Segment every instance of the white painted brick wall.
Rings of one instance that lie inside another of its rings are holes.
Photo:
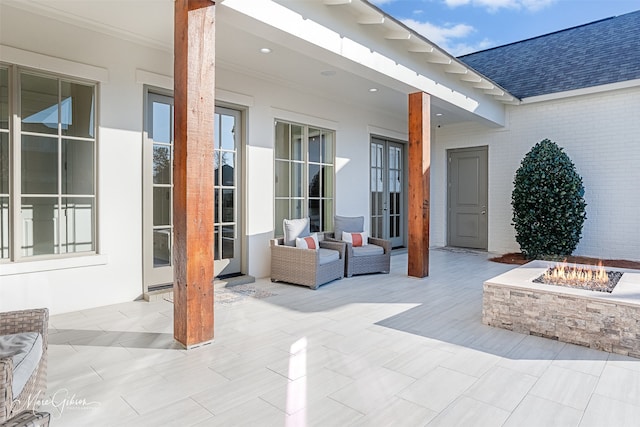
[[[581,240],[576,250],[575,255],[640,260],[640,87],[519,106],[509,106],[506,128],[492,129],[480,124],[466,124],[443,127],[436,130],[432,156],[432,245],[446,245],[446,149],[479,146],[489,146],[489,251],[500,253],[519,251],[512,222],[511,197],[514,174],[525,154],[539,141],[547,137],[563,147],[574,163],[584,182],[587,213]]]

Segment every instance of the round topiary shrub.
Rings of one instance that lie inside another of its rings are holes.
[[[586,218],[583,182],[572,161],[555,142],[545,139],[533,147],[525,156],[515,174],[514,187],[512,194],[513,222],[516,232],[516,239],[520,246],[522,253],[529,259],[572,255],[580,239],[583,223]]]

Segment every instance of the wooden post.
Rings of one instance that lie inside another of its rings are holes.
[[[174,102],[175,106],[174,155],[174,186],[173,209],[174,231],[174,338],[187,348],[195,347],[212,341],[214,329],[214,304],[213,297],[214,263],[213,258],[214,168],[213,155],[214,149],[215,79],[215,3],[209,0],[175,0],[174,29]]]
[[[409,192],[408,203],[408,275],[420,278],[428,276],[429,270],[430,182],[430,95],[422,92],[409,94],[409,122],[408,185]]]

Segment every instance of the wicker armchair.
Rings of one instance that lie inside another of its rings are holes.
[[[39,400],[43,399],[46,388],[48,335],[48,309],[44,308],[0,313],[0,335],[8,335],[27,332],[39,332],[42,337],[42,355],[38,366],[25,385],[19,396],[13,396],[13,361],[11,357],[5,358],[0,358],[0,423],[9,422],[11,418],[26,410],[33,411]]]
[[[271,239],[270,243],[271,251],[271,282],[279,281],[307,286],[315,290],[321,285],[343,277],[345,261],[345,244],[341,242],[329,242],[323,240],[319,242],[320,250],[304,249],[284,245],[284,239]],[[339,255],[338,259],[325,263],[321,263],[322,249],[337,251]]]
[[[369,237],[368,244],[381,247],[383,251],[379,254],[359,256],[354,253],[354,249],[351,243],[345,243],[346,247],[345,271],[344,273],[345,277],[351,277],[355,275],[373,273],[390,273],[390,259],[392,246],[390,241],[384,239]],[[326,239],[332,241],[340,241],[335,238],[333,233],[326,233]]]
[[[348,277],[359,274],[376,273],[390,273],[390,258],[392,246],[390,241],[378,238],[368,237],[368,244],[354,248],[351,243],[346,243],[345,276]],[[325,239],[332,241],[342,241],[345,232],[350,233],[364,233],[364,216],[354,216],[354,217],[334,215],[334,233],[325,233]]]

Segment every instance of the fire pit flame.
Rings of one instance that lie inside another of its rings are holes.
[[[554,283],[564,285],[579,286],[583,284],[593,284],[606,285],[609,281],[609,277],[602,264],[602,262],[599,262],[597,268],[593,269],[585,267],[579,267],[575,265],[571,267],[564,262],[544,273],[544,279],[546,283]]]
[[[554,285],[570,287],[611,293],[623,274],[622,272],[605,270],[601,261],[596,268],[573,265],[571,268],[565,261],[547,270],[544,274],[533,280],[533,282]]]

